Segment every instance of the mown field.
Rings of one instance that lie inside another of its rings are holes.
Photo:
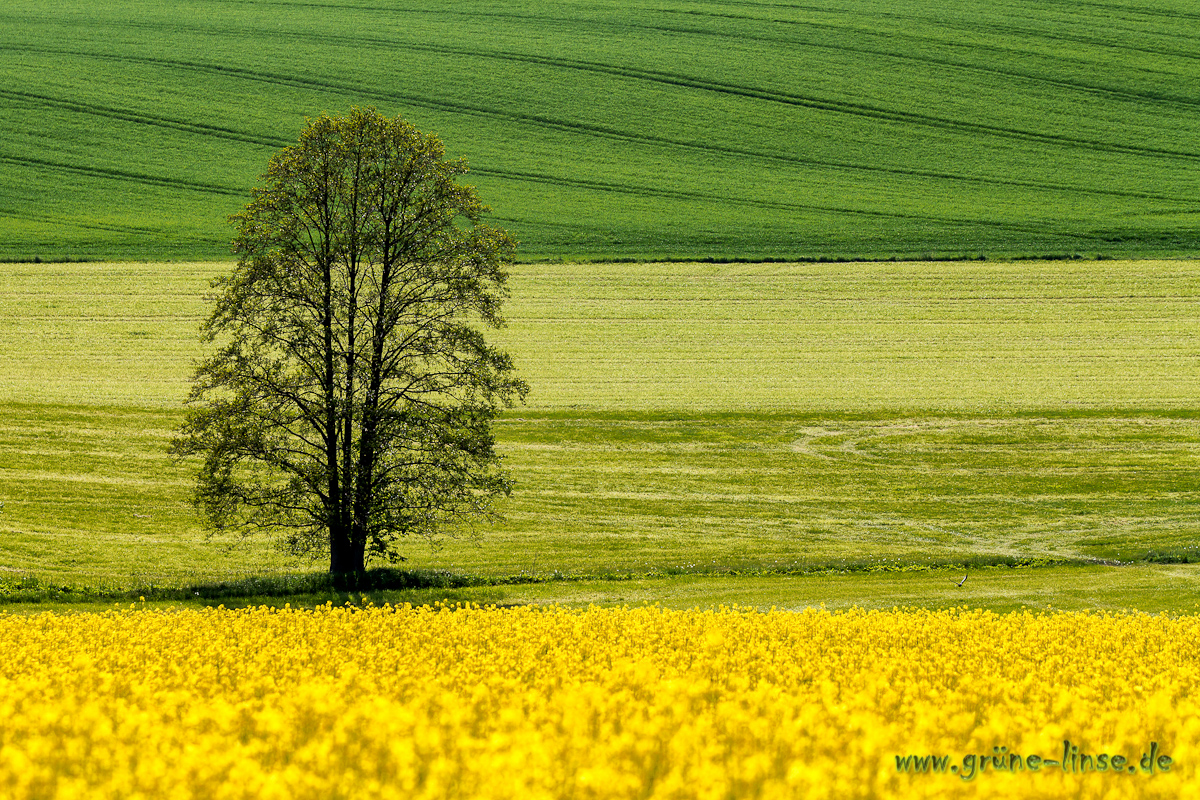
[[[527,404],[504,417],[497,431],[517,484],[503,523],[437,549],[413,541],[401,567],[441,576],[434,585],[380,598],[613,603],[650,601],[685,607],[724,602],[769,607],[979,604],[997,610],[1030,607],[1189,610],[1197,606],[1200,463],[1198,307],[1200,263],[1190,261],[842,264],[523,264],[514,268],[508,327],[497,333],[534,389]],[[0,414],[0,582],[11,596],[32,585],[131,591],[192,586],[317,570],[324,565],[288,562],[262,542],[206,541],[187,504],[191,466],[170,461],[165,450],[180,416],[207,282],[226,264],[94,263],[0,265],[0,345],[6,372]]]
[[[867,0],[820,5],[773,2],[625,2],[416,3],[195,0],[8,0],[0,10],[0,259],[106,258],[171,259],[224,258],[230,233],[223,219],[240,208],[272,152],[295,140],[305,117],[370,104],[444,137],[450,154],[469,156],[484,197],[523,243],[523,259],[740,259],[1074,254],[1193,255],[1200,251],[1196,199],[1200,185],[1199,13],[1184,0],[1055,3]]]

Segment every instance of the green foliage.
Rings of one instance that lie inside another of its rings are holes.
[[[364,103],[401,115],[471,155],[479,188],[504,213],[499,222],[523,241],[522,258],[807,258],[1197,253],[1200,119],[1192,87],[1200,83],[1200,64],[1191,45],[1200,33],[1200,19],[1182,2],[1060,3],[866,0],[836,4],[532,1],[508,9],[482,3],[243,3],[160,0],[6,0],[0,17],[0,258],[68,257],[219,258],[228,253],[223,219],[242,205],[267,155],[289,142],[305,117]]]
[[[369,557],[395,560],[398,539],[411,534],[431,538],[493,516],[492,499],[510,490],[494,448],[491,420],[526,394],[506,354],[487,345],[475,322],[498,328],[507,275],[504,268],[516,243],[503,231],[482,224],[483,207],[474,189],[455,183],[466,163],[444,161],[442,143],[398,118],[388,120],[373,109],[354,109],[347,117],[324,117],[307,123],[297,145],[277,153],[246,211],[234,217],[239,262],[232,274],[216,281],[216,306],[204,326],[205,340],[221,345],[196,371],[186,420],[171,450],[178,456],[201,456],[195,500],[214,530],[281,535],[292,553],[329,552],[332,572],[362,572]]]

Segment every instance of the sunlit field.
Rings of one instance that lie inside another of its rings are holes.
[[[530,0],[517,4],[356,0],[6,0],[0,6],[0,800],[634,800],[1200,797],[1200,72],[1200,13],[1181,0],[743,2]],[[267,533],[240,539],[208,535],[190,503],[197,463],[167,455],[182,418],[212,280],[231,269],[229,216],[243,208],[272,155],[295,141],[306,119],[359,106],[403,117],[468,160],[489,221],[519,239],[504,327],[485,336],[511,355],[531,394],[494,426],[514,487],[497,520],[402,544],[400,561],[346,575],[286,554]]]
[[[628,609],[370,607],[357,609],[115,611],[99,614],[0,616],[0,711],[0,791],[8,798],[343,798],[625,798],[1197,797],[1200,730],[1197,617],[1022,612],[1000,616],[985,611],[777,612]]]
[[[1200,326],[1200,261],[985,262],[809,264],[715,264],[693,263],[522,264],[512,267],[506,328],[490,336],[513,353],[532,388],[526,410],[665,414],[771,412],[826,414],[830,417],[891,412],[966,413],[1097,410],[1188,411],[1200,388],[1195,330]],[[209,281],[230,268],[226,263],[0,264],[0,345],[6,361],[3,401],[176,409],[187,391],[191,362],[204,352],[197,334]]]
[[[522,259],[756,259],[1022,256],[1031,255],[1135,256],[1200,254],[1197,196],[1200,186],[1197,40],[1200,20],[1186,2],[1058,3],[858,0],[845,3],[527,0],[519,4],[277,0],[268,4],[213,0],[7,0],[0,8],[0,258],[225,258],[230,236],[224,219],[243,205],[271,153],[296,140],[305,118],[371,104],[444,138],[450,156],[466,155],[483,198],[522,243]]]
[[[514,266],[508,327],[495,334],[533,387],[528,403],[502,418],[497,432],[517,485],[501,523],[436,550],[414,541],[401,568],[448,571],[469,584],[501,583],[450,594],[480,600],[652,601],[706,605],[705,579],[721,601],[785,606],[979,602],[993,607],[1192,609],[1198,597],[1190,563],[1197,560],[1200,431],[1191,399],[1200,395],[1196,261],[994,263],[523,265]],[[185,395],[207,283],[223,264],[94,264],[0,266],[0,349],[7,359],[0,420],[0,566],[14,587],[28,575],[52,585],[121,588],[186,585],[325,566],[287,561],[264,541],[205,540],[187,503],[192,467],[165,456]],[[981,573],[958,588],[956,567],[1093,563],[1057,572],[1006,569]],[[845,569],[859,575],[867,589],[833,581]],[[901,571],[896,582],[863,570]],[[548,587],[521,582],[558,579]]]

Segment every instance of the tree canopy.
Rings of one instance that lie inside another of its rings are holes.
[[[277,533],[294,553],[328,552],[332,572],[361,572],[370,558],[396,561],[400,537],[460,532],[495,514],[494,501],[512,488],[495,448],[491,422],[528,392],[507,354],[486,343],[481,328],[502,326],[501,308],[515,241],[507,232],[482,222],[487,211],[475,189],[455,180],[468,171],[465,159],[445,160],[443,143],[402,120],[357,107],[344,117],[309,119],[296,144],[276,153],[246,209],[234,216],[236,268],[215,283],[215,305],[202,330],[206,340],[217,344],[216,352],[196,368],[185,421],[172,447],[176,455],[201,457],[194,500],[212,529],[248,534],[262,529]]]

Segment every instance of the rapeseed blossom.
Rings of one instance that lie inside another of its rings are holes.
[[[312,611],[285,609],[128,610],[94,614],[0,615],[0,798],[509,798],[1200,797],[1200,619],[1126,613],[994,613],[978,610],[806,611],[514,608],[329,606]]]

